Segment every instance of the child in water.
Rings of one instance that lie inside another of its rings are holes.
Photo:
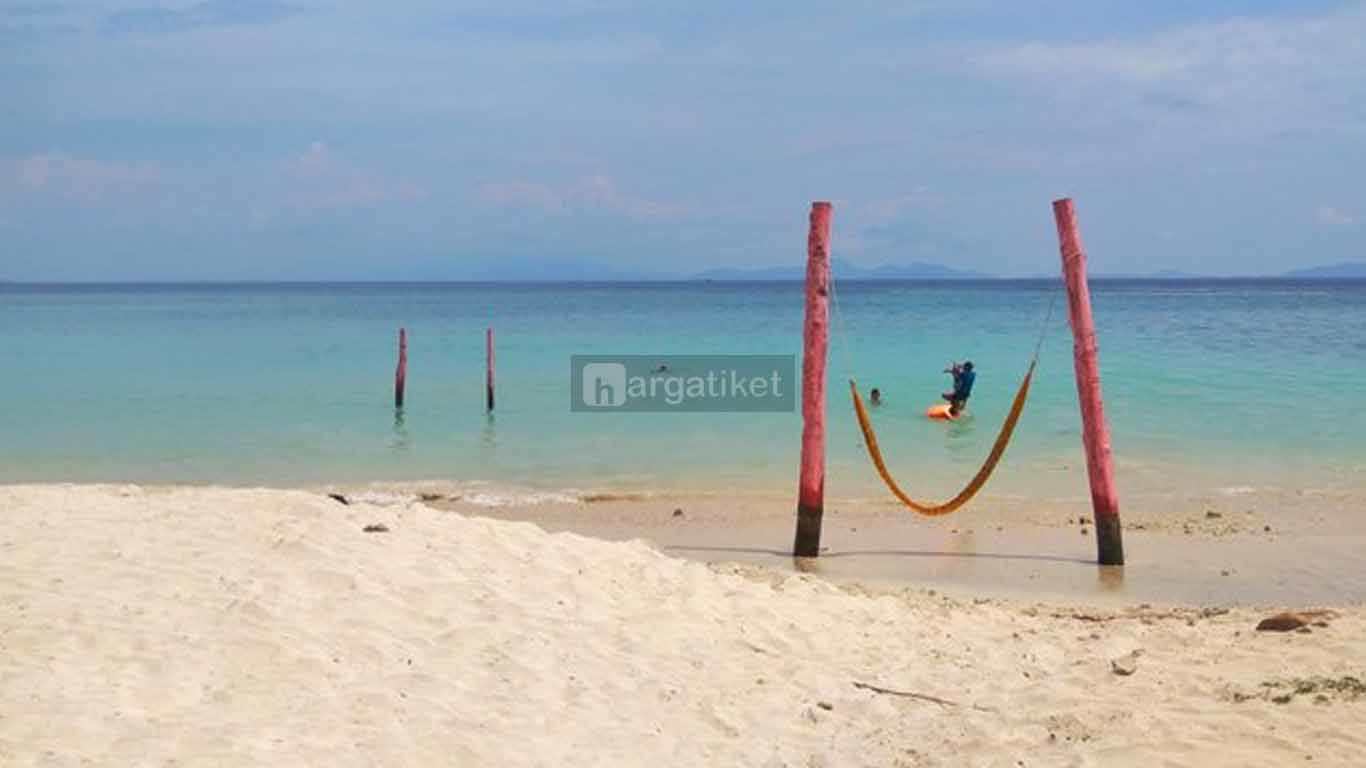
[[[873,406],[881,405],[881,397],[880,390],[876,387],[871,389],[870,394],[870,401]]]

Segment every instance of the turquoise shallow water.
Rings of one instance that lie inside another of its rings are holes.
[[[265,484],[418,480],[485,481],[543,488],[752,488],[785,492],[795,486],[800,421],[797,414],[572,414],[569,409],[570,354],[799,354],[803,288],[796,284],[680,283],[676,284],[444,285],[0,286],[0,480],[260,483]],[[1123,482],[1141,485],[1175,477],[1199,477],[1211,485],[1362,486],[1366,473],[1366,282],[1098,282],[1092,286],[1106,399]],[[848,404],[845,376],[884,390],[888,404],[874,412],[883,446],[897,472],[931,495],[953,490],[984,456],[1026,364],[1055,284],[1042,282],[840,284],[830,358],[829,490],[832,494],[877,494]],[[992,491],[1024,494],[1063,480],[1073,487],[1082,456],[1064,301],[1060,301],[1048,330],[1034,395]],[[920,414],[947,387],[946,362],[971,357],[980,371],[970,421],[952,425],[928,422]],[[492,419],[483,412],[483,343],[488,324],[498,330],[498,412]],[[399,423],[391,403],[396,328],[409,331],[408,404]]]

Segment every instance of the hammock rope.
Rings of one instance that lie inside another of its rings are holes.
[[[971,500],[984,486],[1003,457],[1026,403],[1037,360],[1031,362],[1027,372],[1015,396],[1012,406],[985,462],[967,485],[953,498],[941,504],[919,502],[911,498],[899,485],[889,472],[881,452],[873,426],[854,379],[850,378],[850,391],[857,417],[869,455],[878,473],[890,491],[906,506],[917,513],[928,516],[940,516],[954,512]]]
[[[855,379],[849,378],[851,398],[870,458],[887,488],[909,509],[926,516],[940,516],[949,514],[963,507],[983,488],[1002,459],[1026,404],[1042,345],[1052,318],[1058,294],[1055,290],[1050,300],[1047,312],[1026,373],[1015,395],[1012,405],[985,461],[974,476],[962,490],[950,500],[939,504],[917,501],[910,497],[893,478],[885,463],[869,413],[862,399]],[[837,305],[835,305],[836,323],[841,321]],[[831,282],[832,305],[834,301],[833,279]]]

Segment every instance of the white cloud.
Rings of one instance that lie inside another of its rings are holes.
[[[549,185],[531,182],[512,181],[490,183],[480,186],[478,193],[479,200],[499,207],[532,208],[551,213],[559,213],[567,211],[568,203],[561,193]]]
[[[284,214],[304,215],[318,212],[359,209],[414,202],[427,196],[419,185],[360,168],[339,158],[324,142],[319,141],[268,169],[217,178],[159,165],[111,161],[57,152],[39,153],[0,162],[0,201],[58,203],[164,212],[174,207],[184,220],[216,209],[248,211],[252,225],[258,227]]]
[[[481,201],[499,207],[536,209],[547,213],[558,214],[592,211],[603,211],[635,218],[656,218],[680,215],[687,210],[681,205],[652,200],[624,193],[610,177],[598,174],[584,177],[571,183],[560,185],[520,181],[487,183],[479,188],[477,195]]]
[[[989,73],[1040,78],[1109,77],[1136,82],[1154,82],[1181,74],[1194,64],[1194,52],[1180,47],[1162,44],[1111,41],[1077,44],[1054,44],[1034,42],[986,52],[976,62]]]
[[[8,184],[22,196],[29,197],[55,196],[63,199],[85,203],[93,203],[116,200],[157,187],[162,183],[162,174],[158,167],[148,164],[132,164],[105,161],[62,153],[40,153],[21,158],[13,164],[8,175]]]
[[[1320,224],[1333,227],[1350,225],[1356,222],[1355,217],[1349,213],[1339,208],[1328,206],[1322,206],[1316,210],[1316,217]]]
[[[973,59],[978,69],[988,75],[1038,84],[1048,97],[1067,103],[1073,110],[1070,117],[1081,122],[1100,112],[1113,121],[1115,106],[1127,103],[1147,115],[1210,112],[1223,131],[1265,136],[1289,128],[1312,130],[1362,129],[1359,99],[1366,96],[1366,82],[1360,75],[1366,68],[1366,2],[1348,8],[1324,15],[1281,18],[1241,18],[1182,26],[1140,39],[1117,38],[1077,43],[1033,42],[983,51]]]
[[[411,202],[424,196],[422,189],[411,182],[392,179],[355,167],[335,156],[326,143],[316,140],[303,152],[291,158],[285,163],[284,170],[288,201],[293,207],[309,210],[369,207],[392,202]]]
[[[306,149],[281,162],[266,180],[254,182],[260,187],[252,194],[248,215],[250,228],[259,230],[286,216],[306,216],[319,213],[367,209],[415,202],[426,197],[426,190],[413,182],[393,178],[355,166],[339,157],[324,141],[313,141]]]
[[[871,201],[862,207],[863,218],[872,223],[883,223],[897,219],[907,214],[941,209],[946,204],[942,197],[926,186],[920,185],[911,188],[907,193],[891,198]]]

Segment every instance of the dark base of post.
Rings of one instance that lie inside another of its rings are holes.
[[[1099,565],[1124,565],[1124,559],[1121,522],[1119,516],[1096,516],[1095,525]]]
[[[797,523],[793,554],[797,557],[819,557],[820,545],[823,511],[823,507],[811,507],[798,504]]]
[[[494,395],[494,390],[490,387],[487,392],[487,410],[491,413],[494,409],[494,404],[495,400]]]

